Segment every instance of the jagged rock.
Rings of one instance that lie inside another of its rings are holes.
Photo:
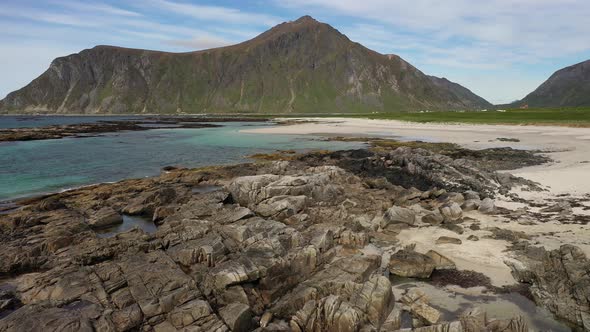
[[[394,307],[391,311],[382,325],[382,331],[395,331],[400,329],[402,324],[402,311],[400,307],[398,306],[394,306]]]
[[[450,207],[461,196],[436,189],[438,181],[455,181],[458,187],[472,188],[485,193],[495,187],[489,172],[477,177],[473,164],[448,160],[437,155],[409,149],[393,153],[360,151],[309,154],[285,163],[266,163],[216,167],[196,170],[172,169],[155,178],[136,179],[78,189],[54,196],[55,206],[40,209],[38,200],[0,217],[0,274],[12,279],[0,282],[0,287],[17,285],[10,295],[0,294],[0,308],[13,312],[0,320],[0,331],[30,327],[36,329],[39,323],[65,330],[69,324],[83,331],[87,326],[100,331],[132,330],[153,331],[226,331],[247,321],[251,330],[260,324],[260,331],[288,331],[290,324],[299,328],[323,330],[354,329],[372,331],[399,326],[401,308],[392,309],[394,301],[387,270],[402,276],[426,278],[436,269],[453,267],[447,258],[433,251],[423,255],[407,249],[391,254],[400,242],[396,231],[433,217],[432,224],[443,222],[439,207]],[[141,214],[156,220],[157,230],[151,234],[135,228],[109,237],[98,236],[86,219],[101,209],[123,213]],[[376,170],[377,176],[385,176],[390,184],[367,185],[366,177],[358,178],[368,170]],[[194,194],[191,190],[201,183],[225,184],[225,189]],[[417,326],[433,320],[426,307],[422,309]],[[463,229],[459,225],[443,224],[438,227]],[[391,205],[402,202],[411,208]]]
[[[51,196],[49,197],[44,199],[38,204],[37,209],[41,211],[51,211],[63,208],[65,207],[64,203],[56,196]]]
[[[273,317],[273,316],[272,312],[266,311],[262,316],[259,323],[260,327],[264,328],[268,326],[268,325],[271,321]]]
[[[570,245],[562,245],[559,249],[548,251],[541,247],[534,247],[524,244],[515,252],[520,263],[506,262],[512,269],[514,275],[517,280],[532,284],[530,290],[536,302],[547,308],[557,316],[584,330],[590,330],[590,274],[590,262],[580,248]]]
[[[402,249],[398,251],[390,257],[390,260],[388,266],[391,273],[403,277],[429,278],[436,265],[434,261],[430,257],[411,250]]]
[[[478,168],[471,162],[465,159],[453,159],[449,157],[436,154],[430,151],[418,148],[400,147],[389,153],[384,162],[390,164],[389,169],[394,169],[408,177],[418,178],[422,182],[423,186],[417,188],[424,190],[434,186],[448,190],[446,191],[462,192],[468,190],[474,190],[487,195],[494,195],[495,191],[500,185],[497,180],[495,174],[484,172]],[[402,174],[397,176],[402,178]]]
[[[463,212],[459,204],[455,202],[452,202],[452,203],[442,206],[440,209],[441,214],[444,216],[445,220],[447,220],[451,221],[456,220],[462,217],[462,212]]]
[[[453,224],[443,224],[438,227],[440,227],[449,230],[458,234],[463,234],[464,232],[464,230],[462,226],[461,225]]]
[[[437,209],[427,214],[422,217],[422,222],[424,222],[433,225],[437,225],[441,224],[444,220],[444,216],[442,215],[438,209]]]
[[[459,205],[461,205],[465,200],[465,198],[463,194],[455,192],[451,192],[446,195],[446,200],[451,203],[456,203]]]
[[[462,207],[463,211],[467,211],[465,212],[471,211],[478,210],[481,204],[481,201],[478,199],[469,199],[464,202],[461,207]]]
[[[341,193],[341,189],[333,184],[333,179],[337,178],[343,174],[343,171],[337,167],[326,167],[311,168],[308,175],[292,176],[282,176],[269,174],[250,176],[246,176],[234,179],[227,187],[227,188],[237,202],[243,206],[252,207],[272,197],[281,196],[299,196],[304,195],[320,201],[331,201],[338,200]]]
[[[339,244],[349,247],[361,248],[369,243],[369,234],[362,232],[355,232],[351,230],[344,230],[340,235],[339,240]]]
[[[501,320],[493,320],[487,323],[486,328],[490,331],[495,331],[518,332],[528,332],[529,330],[527,322],[523,318],[522,316],[519,316],[511,319]]]
[[[471,200],[475,200],[479,201],[480,199],[479,193],[476,192],[471,190],[467,190],[469,191],[464,192],[463,196],[464,194],[465,201]]]
[[[77,302],[60,308],[52,307],[46,303],[42,303],[35,305],[27,305],[12,313],[8,316],[0,320],[0,331],[4,332],[13,331],[53,331],[90,332],[95,331],[92,321],[97,320],[101,315],[100,307],[94,304],[87,302]]]
[[[563,212],[567,211],[571,211],[571,205],[567,202],[559,202],[555,204],[545,208],[539,210],[540,212],[549,213]]]
[[[158,225],[162,223],[160,222],[165,219],[167,217],[172,215],[176,212],[177,206],[173,205],[169,205],[171,206],[160,206],[155,209],[152,219],[153,222]]]
[[[293,316],[290,324],[293,331],[357,331],[365,327],[379,328],[387,318],[394,300],[389,280],[384,277],[376,277],[362,284],[355,284],[347,283],[341,295],[330,295],[318,301],[313,300],[306,302],[302,309]]]
[[[416,318],[428,325],[432,325],[437,323],[440,319],[441,313],[437,310],[428,305],[428,299],[425,293],[420,290],[416,288],[412,288],[407,290],[405,294],[402,296],[401,301]]]
[[[479,237],[475,235],[471,235],[469,236],[468,236],[467,240],[472,241],[479,241]]]
[[[434,262],[436,266],[435,269],[439,270],[444,269],[456,269],[456,266],[454,262],[445,256],[433,250],[429,250],[425,255],[431,258]]]
[[[290,326],[292,330],[296,332],[313,331],[340,332],[338,331],[349,332],[358,331],[362,323],[362,314],[359,309],[354,307],[337,296],[332,295],[317,301],[308,301],[301,310],[297,312],[295,316],[291,319]]]
[[[137,197],[133,198],[122,210],[122,212],[131,215],[152,215],[157,207],[172,204],[179,195],[174,187],[163,187],[152,191],[141,192]]]
[[[93,228],[103,228],[119,224],[123,222],[122,216],[113,209],[109,207],[105,207],[93,213],[92,212],[88,220],[88,225]]]
[[[489,231],[493,234],[489,237],[498,240],[503,240],[515,243],[521,240],[529,240],[532,238],[524,232],[520,231],[515,231],[507,229],[496,227],[490,227],[485,229]]]
[[[436,241],[436,244],[454,244],[458,245],[463,243],[462,242],[460,239],[451,237],[444,236],[440,236]]]
[[[231,331],[238,332],[243,332],[251,330],[252,322],[252,314],[249,306],[245,304],[241,303],[232,303],[220,309],[219,313],[223,320],[229,327]]]
[[[405,223],[403,224],[413,225],[416,221],[416,215],[412,210],[405,208],[397,206],[393,206],[386,211],[383,217],[381,224],[381,228],[386,228],[390,224]]]
[[[308,197],[303,195],[298,196],[274,196],[260,203],[254,208],[255,212],[264,217],[272,217],[280,220],[294,215],[300,212],[305,207]]]
[[[496,212],[496,207],[494,201],[490,198],[486,198],[482,200],[478,209],[481,213],[488,214],[492,214]]]

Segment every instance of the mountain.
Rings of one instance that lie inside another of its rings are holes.
[[[23,88],[9,94],[0,104],[0,113],[113,113],[209,113],[218,112],[305,113],[396,111],[423,109],[439,110],[450,109],[474,109],[488,106],[484,100],[450,83],[437,83],[398,56],[380,54],[352,41],[331,26],[305,16],[297,20],[280,24],[249,41],[232,46],[186,53],[171,53],[106,46],[99,46],[54,60],[47,71]]]
[[[448,80],[449,79],[427,75],[435,85],[442,89],[444,89],[455,95],[467,107],[471,109],[491,108],[493,105],[483,98],[473,93],[472,91],[461,85]]]
[[[590,106],[590,60],[561,69],[556,72],[546,81],[535,90],[520,101],[513,104],[515,106],[520,106],[527,105],[530,107],[565,107]]]

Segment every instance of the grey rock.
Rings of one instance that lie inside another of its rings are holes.
[[[438,227],[440,227],[449,230],[458,234],[463,234],[464,232],[464,230],[462,226],[455,224],[443,224]]]
[[[462,217],[462,212],[463,212],[459,204],[455,202],[453,202],[445,205],[440,208],[440,213],[444,216],[445,220],[453,221],[458,219]]]
[[[412,250],[402,249],[391,255],[388,266],[391,273],[398,276],[404,277],[425,278],[429,278],[436,266],[436,264],[431,257],[419,253]]]
[[[123,222],[122,216],[113,209],[109,207],[105,207],[93,213],[92,212],[88,220],[88,225],[93,228],[104,228],[112,226],[119,224]]]
[[[468,211],[478,210],[481,204],[481,201],[478,199],[469,199],[464,202],[461,207],[462,207],[463,210],[467,212]]]
[[[444,236],[440,236],[436,241],[436,244],[454,244],[458,245],[462,244],[462,241],[460,239],[451,237]]]
[[[402,223],[410,225],[414,225],[416,221],[416,215],[412,210],[405,208],[397,206],[393,206],[386,211],[383,217],[383,221],[381,223],[381,228],[386,228],[388,224],[393,224]]]
[[[571,205],[567,202],[560,202],[545,208],[538,210],[541,212],[547,213],[551,213],[562,212],[571,211]]]
[[[479,201],[480,199],[479,193],[478,193],[474,191],[471,190],[464,192],[464,194],[463,194],[466,201],[469,200],[475,200]]]
[[[448,269],[456,269],[456,265],[455,264],[452,260],[441,254],[433,250],[429,250],[425,255],[429,257],[434,261],[435,265],[435,269],[439,270]]]
[[[482,200],[478,209],[481,213],[488,214],[492,214],[496,212],[496,207],[494,201],[490,198],[486,198]]]
[[[219,313],[223,320],[229,327],[231,331],[238,332],[243,332],[250,331],[252,326],[252,313],[249,306],[245,304],[241,303],[232,303],[220,309]]]
[[[441,224],[444,220],[444,216],[442,215],[438,209],[437,209],[432,212],[427,214],[422,217],[422,222],[424,222],[433,225],[437,225]]]
[[[590,262],[581,249],[571,245],[562,245],[559,249],[548,251],[541,247],[535,247],[523,245],[515,253],[520,263],[507,263],[511,267],[516,280],[532,284],[530,291],[537,303],[547,308],[558,317],[584,330],[590,330],[590,276],[587,271],[590,271]]]

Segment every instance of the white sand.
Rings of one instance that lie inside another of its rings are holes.
[[[425,253],[430,250],[434,250],[452,260],[456,265],[458,270],[470,270],[478,272],[490,277],[492,284],[496,286],[512,285],[517,283],[511,273],[511,269],[503,262],[507,260],[512,260],[506,251],[509,242],[498,240],[481,238],[479,241],[473,241],[467,240],[467,236],[476,233],[467,229],[465,233],[460,235],[456,233],[437,227],[431,226],[432,227],[410,228],[402,231],[398,236],[401,245],[417,244],[415,250],[421,253]],[[462,245],[452,244],[435,244],[436,240],[441,236],[445,236],[462,239]],[[480,237],[485,233],[490,234],[490,232],[478,231]]]
[[[590,193],[590,128],[577,128],[550,126],[477,125],[463,124],[424,124],[390,120],[377,120],[338,118],[305,118],[301,121],[314,121],[318,123],[305,123],[244,130],[242,132],[270,134],[300,134],[387,137],[403,140],[418,140],[456,143],[471,149],[480,149],[492,147],[511,147],[519,149],[530,149],[546,151],[561,151],[547,154],[556,161],[552,164],[523,168],[510,173],[532,180],[550,188],[553,194],[566,193],[579,195]],[[500,142],[496,138],[517,138],[520,142]]]
[[[387,137],[402,140],[417,140],[456,143],[471,149],[481,149],[493,147],[509,147],[520,149],[543,151],[555,161],[547,164],[510,171],[511,173],[539,183],[549,191],[543,192],[532,192],[522,191],[518,188],[512,191],[524,199],[549,204],[561,194],[568,194],[572,197],[584,198],[590,207],[590,128],[577,128],[550,126],[479,125],[461,124],[425,124],[388,120],[376,120],[337,118],[305,118],[300,121],[315,121],[256,129],[243,130],[244,132],[264,134],[305,134],[339,136],[372,137]],[[504,262],[513,259],[507,248],[510,244],[506,241],[484,238],[491,232],[483,230],[473,231],[465,226],[465,233],[461,235],[436,227],[420,227],[402,231],[398,237],[402,245],[416,243],[416,251],[423,252],[434,249],[454,261],[459,269],[472,270],[483,273],[491,278],[493,284],[498,286],[516,283],[510,272],[510,268]],[[470,211],[468,216],[478,220],[481,228],[496,227],[517,231],[522,231],[533,237],[531,243],[543,246],[549,250],[558,248],[562,244],[573,244],[578,246],[590,257],[590,225],[564,224],[557,221],[541,223],[534,219],[534,215],[526,215],[518,222],[506,220],[503,216],[489,216]],[[504,197],[497,200],[497,205],[512,210],[525,208],[525,204],[519,203]],[[436,245],[435,240],[442,235],[460,238],[464,242],[460,245],[447,244]],[[572,213],[582,215],[590,212],[576,207]],[[503,142],[496,138],[516,138],[520,142]],[[480,241],[470,241],[466,238],[471,234],[479,236]],[[538,208],[526,207],[532,212],[538,212]]]

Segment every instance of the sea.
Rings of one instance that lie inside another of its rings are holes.
[[[56,192],[91,184],[117,181],[129,178],[138,178],[158,175],[164,166],[196,167],[239,163],[251,161],[248,156],[259,153],[270,153],[279,150],[295,150],[301,152],[315,150],[337,150],[363,147],[363,143],[326,141],[314,136],[288,135],[264,135],[240,132],[244,129],[275,125],[271,123],[241,122],[222,122],[218,128],[182,129],[167,128],[142,131],[127,131],[101,134],[93,137],[71,138],[32,141],[0,142],[0,201]],[[85,123],[101,121],[141,120],[141,117],[133,116],[114,117],[108,116],[0,116],[0,128],[40,127],[50,125]]]

